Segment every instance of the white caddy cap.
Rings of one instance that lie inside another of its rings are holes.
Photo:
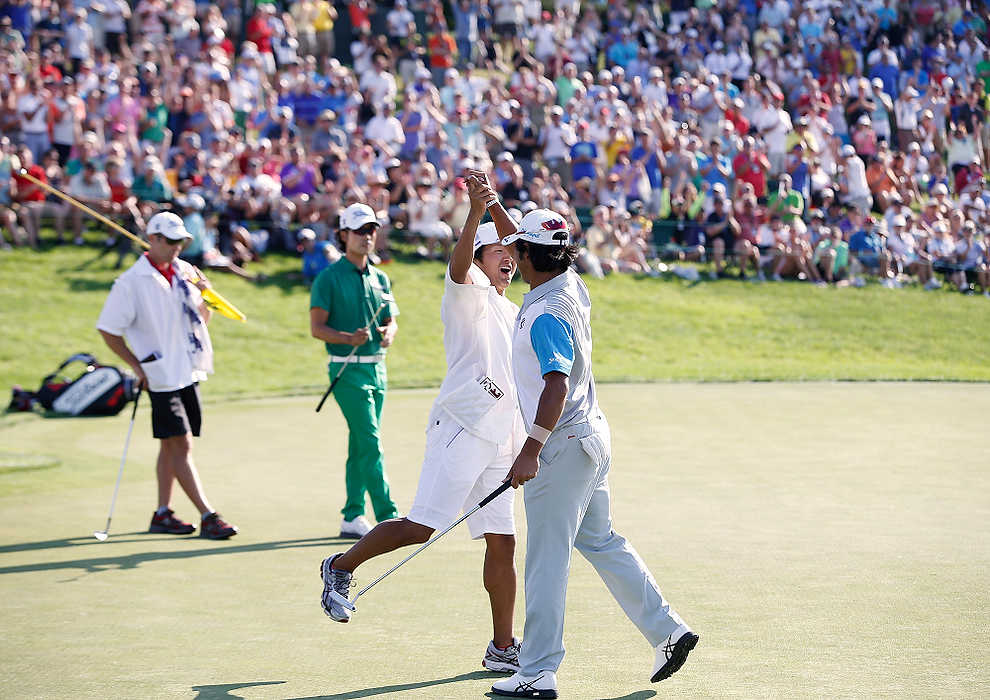
[[[185,228],[182,220],[178,215],[171,212],[160,212],[152,217],[148,222],[146,230],[147,235],[158,234],[163,236],[172,241],[194,238]]]

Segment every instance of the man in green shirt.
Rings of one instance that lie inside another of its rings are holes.
[[[802,216],[804,209],[804,198],[800,193],[792,189],[792,182],[789,174],[781,174],[779,181],[778,189],[770,193],[767,200],[767,215],[779,214],[783,222],[791,225]]]
[[[323,341],[330,356],[329,377],[336,377],[351,350],[358,348],[334,389],[333,395],[347,422],[349,431],[348,454],[345,474],[346,498],[340,537],[360,538],[372,528],[364,516],[366,492],[370,497],[376,520],[380,522],[397,516],[398,512],[390,494],[385,470],[380,431],[380,424],[387,382],[384,353],[394,340],[397,329],[398,308],[392,301],[380,312],[370,333],[365,330],[390,291],[390,282],[385,273],[369,265],[369,256],[375,249],[375,238],[379,224],[373,210],[367,204],[351,204],[341,212],[339,238],[345,256],[316,276],[311,292],[310,323],[312,336]]]
[[[823,278],[829,283],[834,283],[844,282],[848,270],[849,252],[848,242],[844,241],[841,229],[837,226],[832,228],[830,237],[823,237],[816,247],[813,260]]]

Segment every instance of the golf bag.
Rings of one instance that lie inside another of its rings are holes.
[[[31,397],[47,410],[66,415],[116,415],[137,395],[138,385],[134,378],[125,374],[115,367],[102,365],[95,357],[87,353],[78,353],[65,360],[55,371],[44,378],[39,390]],[[62,371],[76,361],[84,363],[85,370],[74,379],[67,377]],[[26,392],[15,390],[14,400],[20,399],[19,404],[24,405]],[[15,405],[12,399],[11,409]]]

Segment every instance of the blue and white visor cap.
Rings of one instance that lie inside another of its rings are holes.
[[[477,252],[482,246],[499,243],[500,241],[494,222],[486,222],[478,227],[474,240],[474,252]]]
[[[379,224],[375,212],[368,205],[361,203],[356,203],[349,206],[340,213],[340,228],[357,231],[368,223]]]
[[[521,219],[517,233],[509,235],[502,239],[502,243],[507,245],[517,240],[521,240],[540,245],[552,245],[565,246],[569,244],[569,228],[564,217],[548,209],[537,209],[528,213]]]

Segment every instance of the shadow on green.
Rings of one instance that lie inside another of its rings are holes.
[[[78,569],[88,573],[96,573],[105,571],[135,569],[143,563],[164,560],[178,560],[208,556],[309,547],[324,547],[329,543],[351,541],[338,538],[310,538],[308,539],[286,540],[230,546],[218,543],[211,547],[185,551],[165,551],[143,552],[119,556],[96,557],[54,562],[45,562],[5,567],[0,567],[0,575],[39,571],[50,571]],[[101,544],[93,540],[82,538],[69,539],[7,546],[0,551],[23,551],[89,544]],[[183,539],[183,538],[158,538],[156,541]],[[117,540],[117,543],[131,543],[137,540]],[[199,539],[197,534],[184,539]]]

